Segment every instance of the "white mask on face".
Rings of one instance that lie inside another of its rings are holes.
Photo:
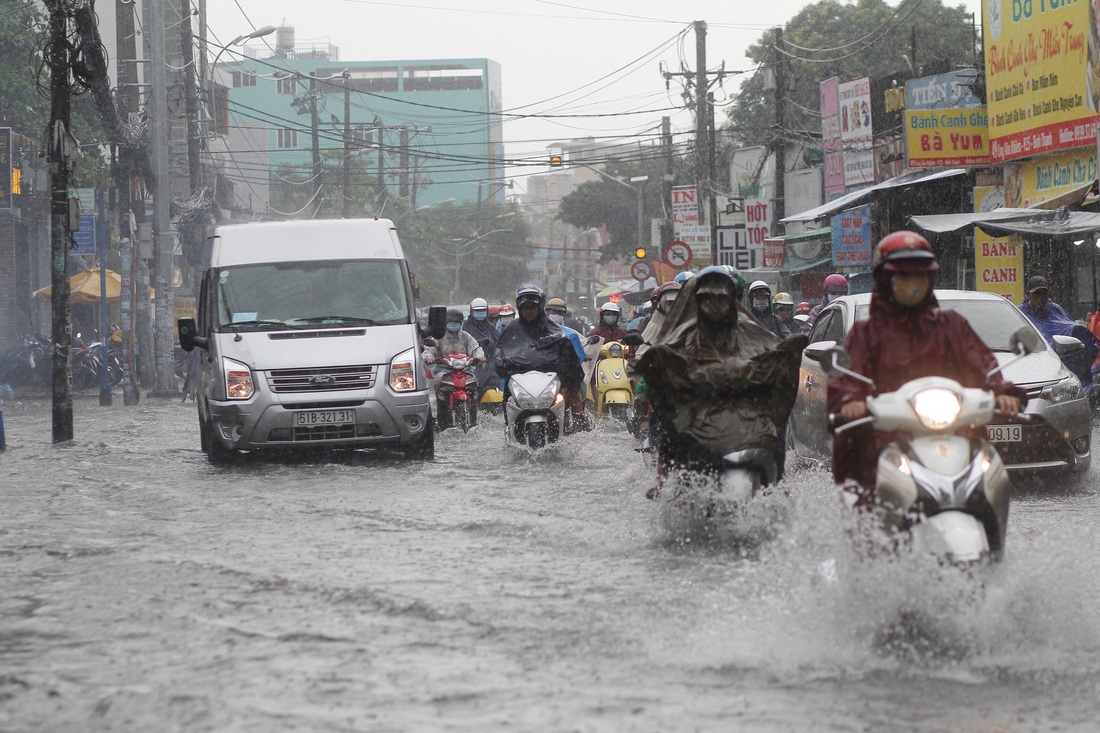
[[[614,327],[618,323],[619,319],[617,315],[611,314],[602,316],[602,322],[610,327]]]
[[[548,313],[548,319],[555,323],[559,325],[563,324],[564,320],[564,315],[560,314],[554,314]]]
[[[761,311],[768,310],[770,303],[769,299],[766,297],[761,298],[754,298],[752,302],[754,310]]]

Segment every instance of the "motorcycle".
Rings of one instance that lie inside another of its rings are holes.
[[[869,416],[841,424],[837,415],[828,416],[838,432],[870,423],[876,431],[896,432],[903,436],[885,446],[879,455],[874,497],[883,529],[908,539],[913,549],[934,554],[944,562],[965,566],[1003,556],[1011,491],[1010,479],[998,452],[984,436],[984,428],[996,415],[994,394],[987,389],[964,388],[956,381],[941,377],[925,377],[912,380],[894,392],[878,394],[871,379],[850,370],[850,358],[844,349],[836,346],[806,354],[819,361],[829,376],[847,375],[871,386],[874,394],[866,400]],[[1022,328],[1012,336],[1012,349],[1019,359],[1040,347],[1034,329]],[[854,507],[859,496],[845,488],[845,503]],[[1009,362],[992,371],[987,378],[1002,370]]]
[[[507,443],[517,446],[523,446],[535,452],[561,440],[565,433],[566,423],[565,399],[561,391],[560,378],[553,372],[529,371],[512,375],[508,382],[510,395],[505,405]]]
[[[450,427],[460,427],[464,433],[477,424],[478,408],[474,398],[478,391],[478,383],[472,372],[475,361],[465,354],[455,353],[442,358],[439,364],[446,369],[442,375],[437,403],[437,420],[440,430]]]
[[[600,337],[593,337],[597,341],[589,344],[586,350],[589,356],[586,360],[586,375],[589,393],[588,398],[594,405],[594,410],[597,421],[606,415],[631,426],[634,415],[634,387],[627,371],[629,348],[620,342],[604,342]]]

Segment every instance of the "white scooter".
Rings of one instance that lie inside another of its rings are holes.
[[[950,564],[964,565],[1000,558],[1004,550],[1011,489],[1010,479],[1000,456],[983,435],[973,435],[995,418],[995,396],[987,389],[964,388],[956,381],[938,376],[912,380],[893,393],[877,394],[872,380],[849,369],[852,360],[844,349],[836,346],[818,351],[807,350],[807,355],[820,361],[829,376],[847,375],[869,384],[876,393],[866,399],[869,416],[837,426],[837,432],[870,423],[876,431],[899,431],[907,437],[888,444],[878,458],[875,498],[885,530],[892,533],[907,533],[915,550],[929,552]],[[1040,347],[1034,329],[1022,328],[1012,336],[1012,349],[1019,359]],[[857,495],[845,490],[845,502],[854,507]],[[840,416],[833,414],[829,422],[837,425]],[[1009,362],[990,373],[989,378],[1003,369]]]
[[[528,371],[511,376],[508,382],[510,394],[505,404],[507,443],[534,451],[542,449],[548,445],[560,441],[565,432],[565,402],[559,377],[553,372]]]

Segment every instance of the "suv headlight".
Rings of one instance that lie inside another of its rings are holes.
[[[390,388],[395,392],[408,392],[416,389],[415,349],[409,349],[393,358],[390,364],[389,372],[390,376],[389,381]]]
[[[950,390],[941,388],[932,388],[919,391],[912,399],[912,407],[923,425],[931,430],[942,430],[951,427],[956,421],[961,410],[961,401],[959,395]]]
[[[1055,404],[1081,398],[1085,395],[1080,381],[1076,376],[1072,374],[1052,385],[1045,387],[1040,394],[1041,398]]]
[[[227,400],[248,400],[255,394],[254,383],[251,371],[247,365],[228,358],[222,358]]]

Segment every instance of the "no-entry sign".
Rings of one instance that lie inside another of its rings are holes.
[[[664,252],[664,261],[673,268],[680,269],[687,266],[691,261],[693,254],[689,245],[681,240],[674,240],[666,248]]]
[[[641,282],[643,282],[651,277],[652,271],[648,262],[643,260],[636,260],[631,266],[631,274],[633,278]]]

